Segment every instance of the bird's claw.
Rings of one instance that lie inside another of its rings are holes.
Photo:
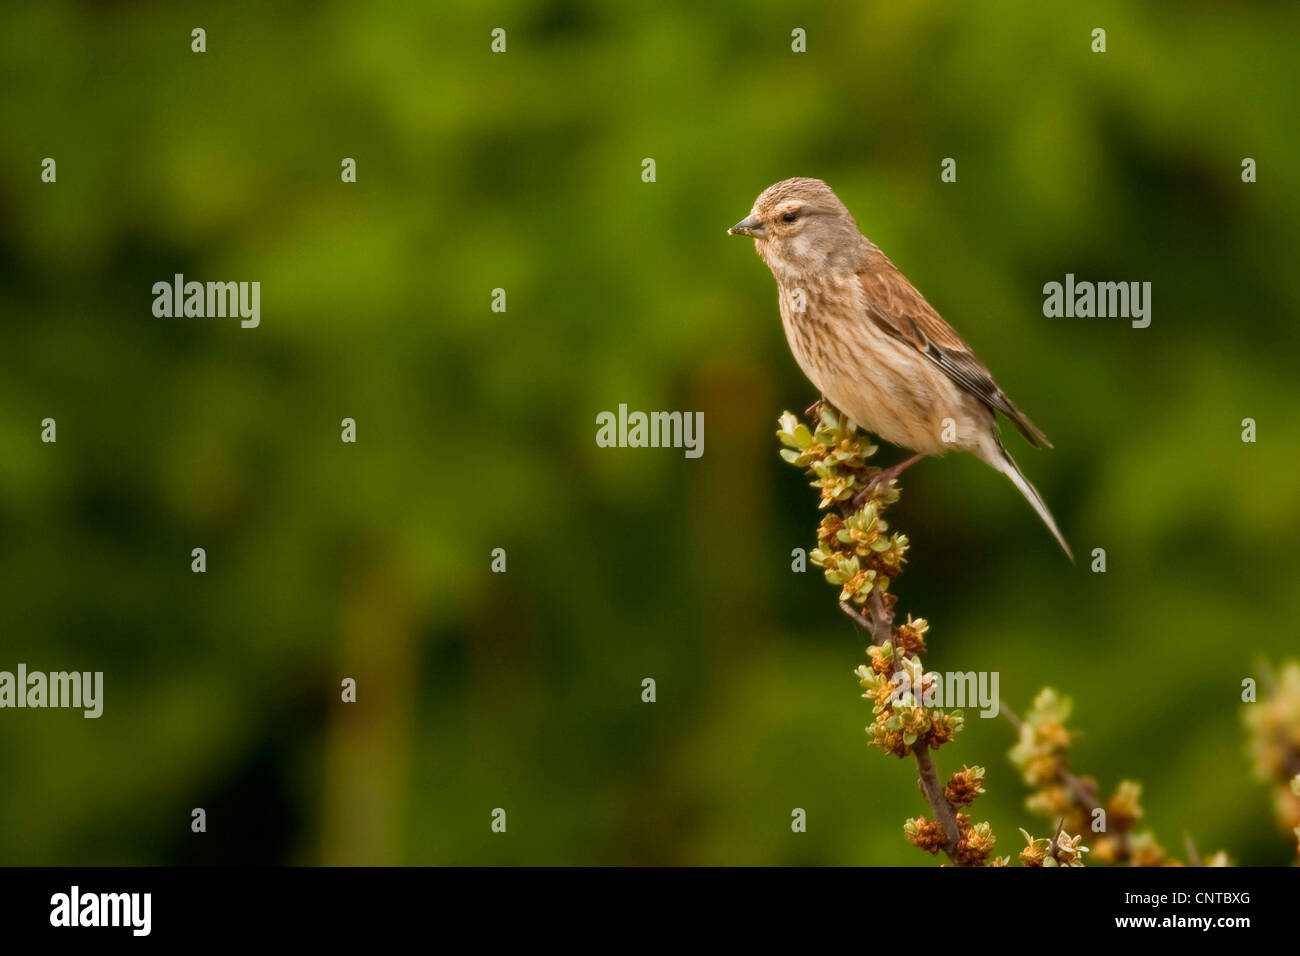
[[[894,475],[888,473],[889,469],[885,469],[871,476],[863,487],[852,499],[852,506],[859,509],[879,486],[893,480]]]

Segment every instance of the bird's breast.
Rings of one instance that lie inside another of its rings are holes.
[[[780,286],[780,307],[786,337],[798,365],[822,394],[863,428],[895,445],[934,454],[949,448],[942,436],[945,418],[966,416],[965,402],[941,370],[914,349],[896,340],[868,317],[867,304],[855,275],[843,280]]]

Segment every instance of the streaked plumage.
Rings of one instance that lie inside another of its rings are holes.
[[[749,217],[728,231],[754,237],[757,250],[777,280],[782,319],[788,341],[799,366],[827,400],[867,430],[896,445],[927,455],[943,453],[954,447],[968,451],[1008,476],[1038,513],[1071,559],[1070,549],[1044,502],[1001,444],[996,414],[1005,414],[1032,445],[1052,447],[1046,437],[997,385],[990,373],[965,342],[875,245],[860,234],[856,221],[824,181],[798,177],[775,184],[759,195]],[[953,441],[945,442],[945,420],[952,420]]]

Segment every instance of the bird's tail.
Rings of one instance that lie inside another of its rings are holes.
[[[1036,489],[1026,478],[1008,452],[998,443],[999,454],[989,464],[1007,476],[1020,491],[1051,532],[1072,562],[1076,561],[1074,555],[1045,503]]]

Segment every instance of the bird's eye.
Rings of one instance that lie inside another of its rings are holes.
[[[795,222],[798,217],[797,212],[786,212],[782,217],[783,221],[787,223],[791,223]]]

